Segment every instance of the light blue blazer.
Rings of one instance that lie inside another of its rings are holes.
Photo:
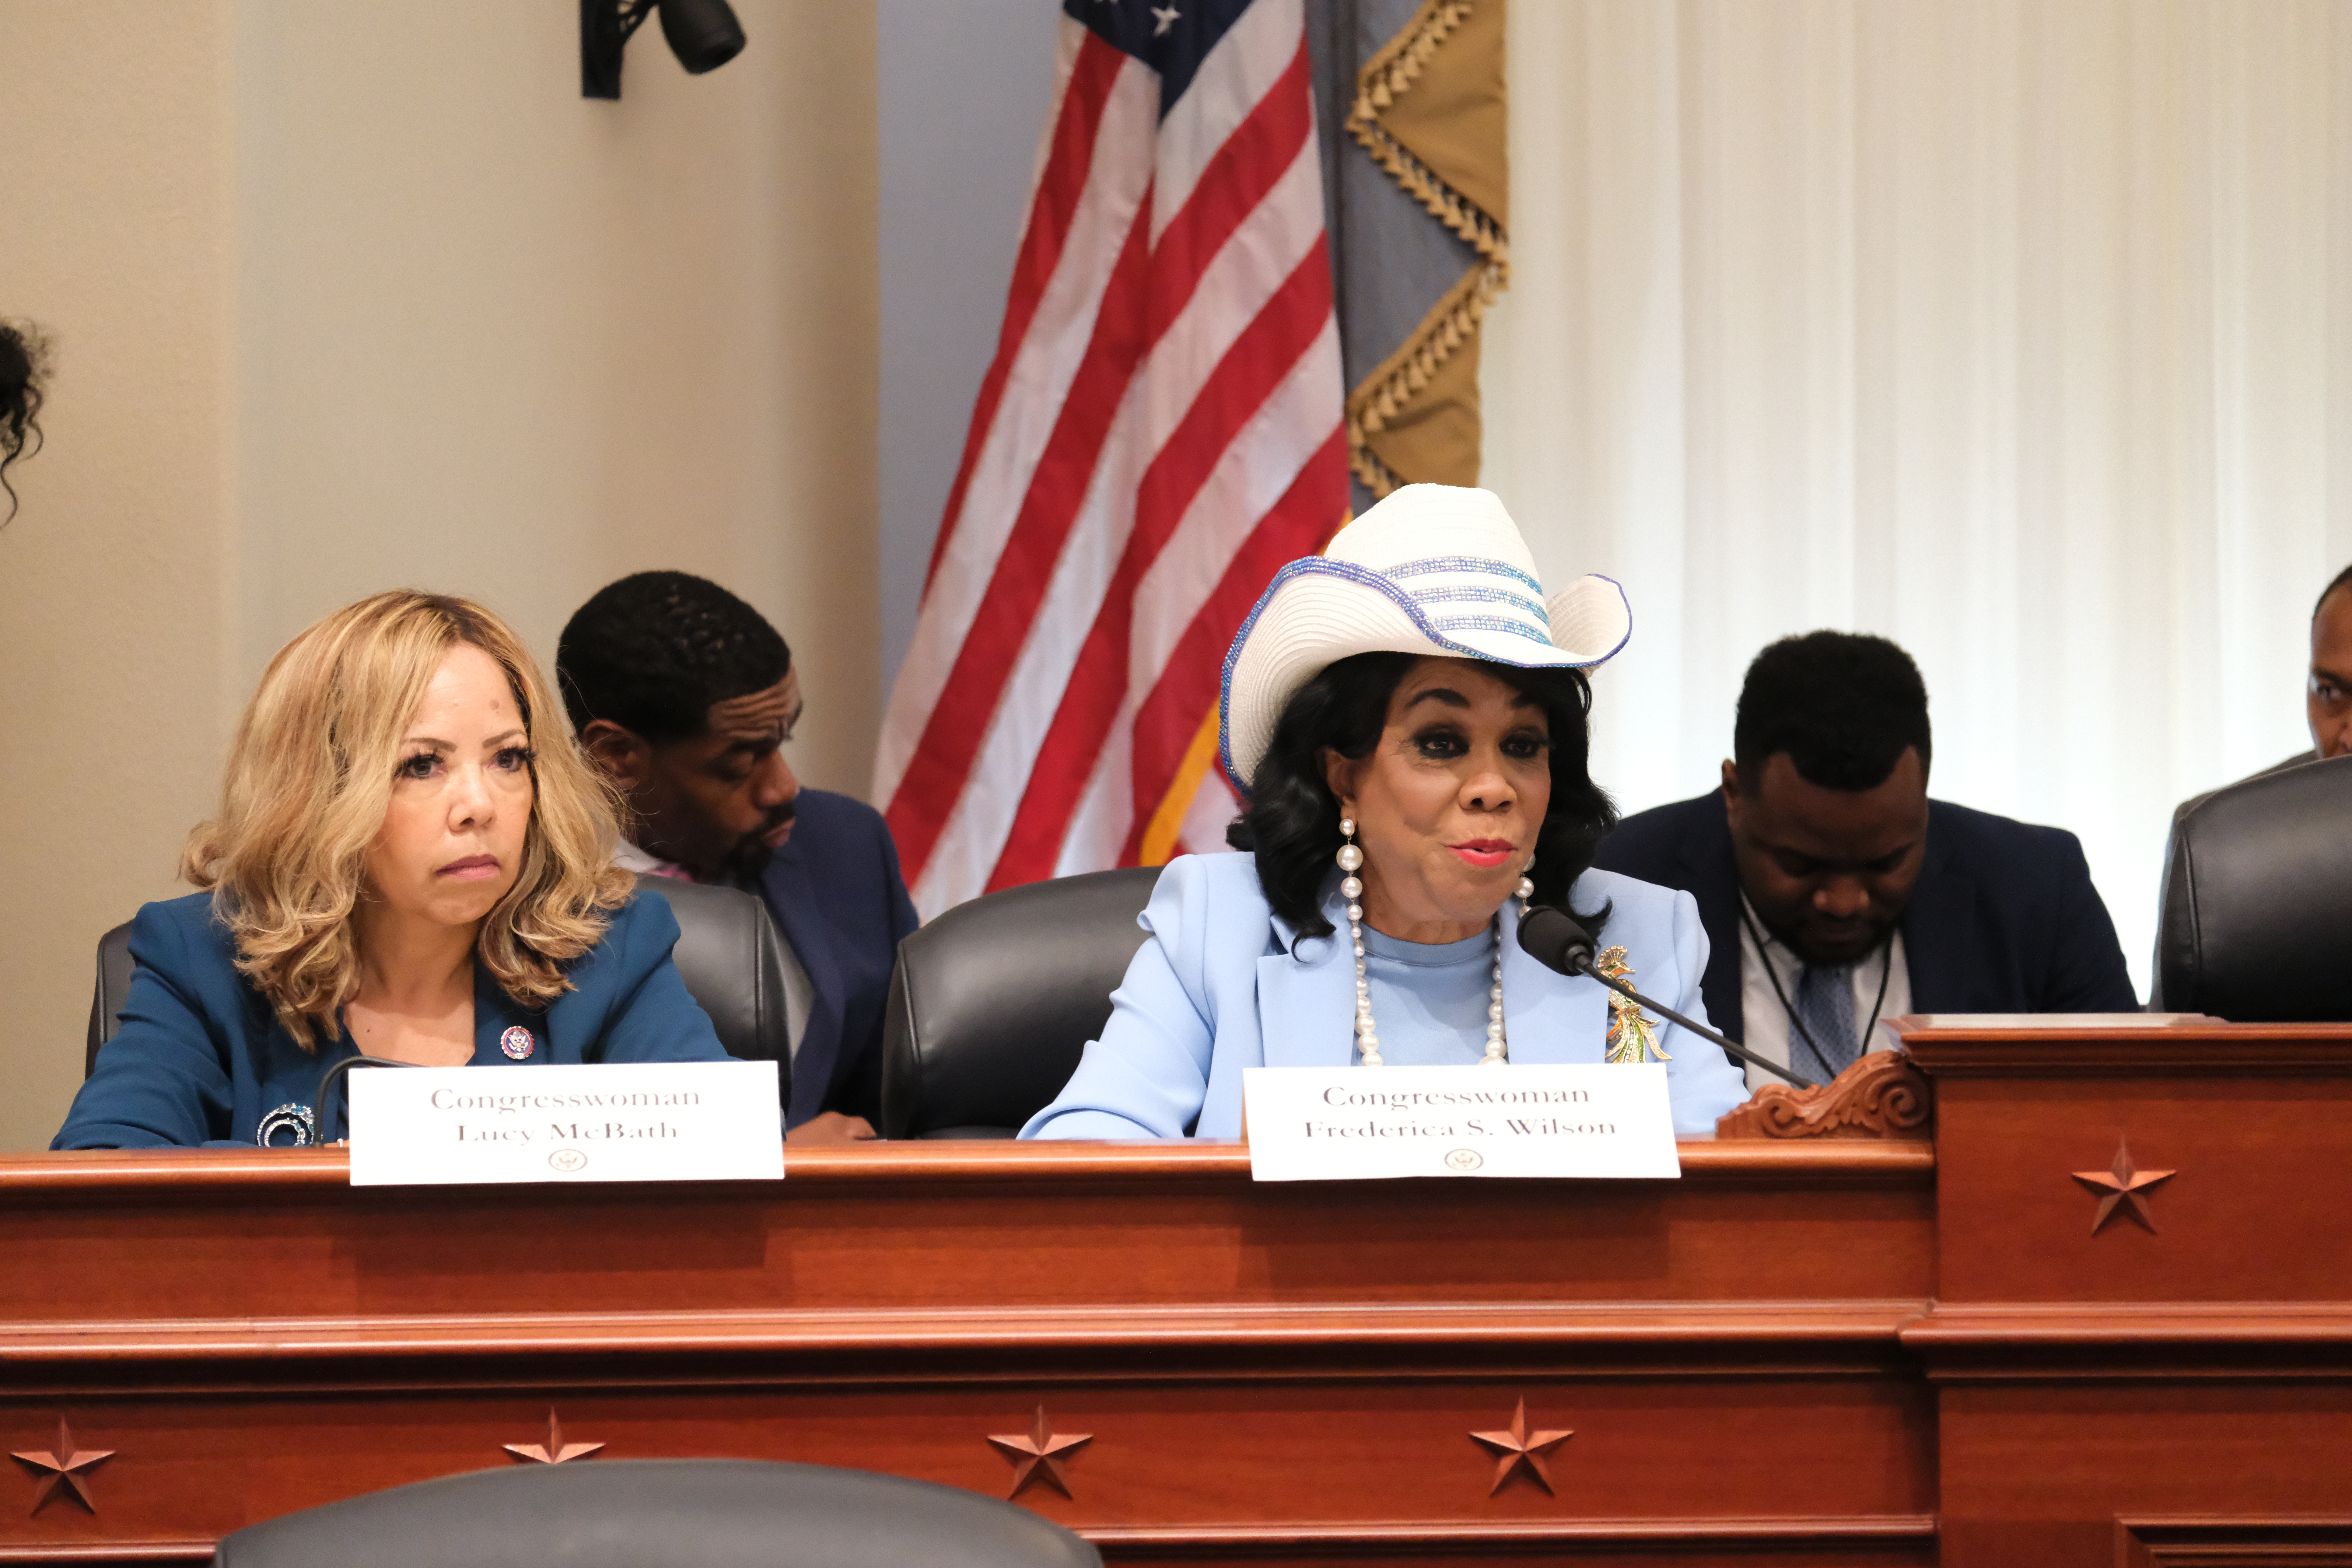
[[[1150,933],[1112,996],[1113,1016],[1058,1097],[1022,1129],[1024,1139],[1235,1139],[1241,1134],[1243,1069],[1261,1066],[1345,1067],[1354,1060],[1354,971],[1335,873],[1323,907],[1336,935],[1294,942],[1294,930],[1272,913],[1248,853],[1182,857],[1168,864],[1139,923]],[[1601,944],[1625,946],[1634,986],[1698,1020],[1706,1018],[1699,988],[1709,948],[1692,895],[1595,869],[1575,882],[1570,904],[1582,910],[1612,906]],[[1608,1019],[1606,989],[1591,978],[1560,976],[1525,953],[1517,943],[1517,900],[1502,910],[1505,1022],[1512,1061],[1551,1064],[1601,1063]],[[1678,1135],[1709,1137],[1719,1116],[1748,1098],[1743,1075],[1717,1046],[1668,1024],[1656,1036],[1666,1055],[1673,1120]]]

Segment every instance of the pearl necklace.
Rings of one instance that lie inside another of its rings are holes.
[[[1351,818],[1343,818],[1339,826],[1345,841],[1334,858],[1344,874],[1339,889],[1348,901],[1346,911],[1351,940],[1355,973],[1355,1032],[1363,1067],[1383,1066],[1370,1004],[1361,920],[1363,883],[1357,874],[1363,863],[1362,850],[1354,843],[1355,825]],[[1499,911],[1491,922],[1494,947],[1485,1053],[1479,1065],[1492,1067],[1508,1065],[1503,999],[1503,952]],[[1522,919],[1534,889],[1525,868],[1516,892],[1522,901]]]

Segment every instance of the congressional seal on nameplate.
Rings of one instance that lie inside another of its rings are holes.
[[[1671,1121],[1666,1068],[1659,1063],[1519,1065],[1499,1073],[1479,1067],[1389,1067],[1374,1074],[1357,1068],[1251,1068],[1244,1072],[1245,1126],[1255,1180],[1265,1182],[1429,1177],[1676,1178],[1681,1173]]]

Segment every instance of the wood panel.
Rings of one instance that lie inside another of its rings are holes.
[[[0,1254],[24,1262],[0,1278],[0,1321],[148,1320],[164,1287],[175,1319],[226,1319],[580,1312],[934,1310],[1126,1305],[1885,1299],[1925,1297],[1933,1270],[1933,1154],[1925,1145],[1691,1145],[1683,1181],[1585,1184],[1424,1183],[1252,1185],[1239,1148],[1102,1149],[964,1145],[790,1152],[784,1184],[352,1190],[338,1150],[0,1161]]]
[[[2352,1568],[2352,1518],[2171,1516],[2117,1521],[2117,1568]]]
[[[1934,1155],[1925,1144],[1688,1145],[1681,1182],[1561,1184],[1467,1181],[1255,1187],[1239,1148],[900,1147],[790,1153],[783,1184],[353,1191],[335,1151],[54,1157],[0,1163],[0,1255],[26,1263],[0,1277],[0,1438],[29,1447],[70,1419],[78,1444],[116,1451],[91,1477],[100,1512],[54,1500],[36,1517],[0,1507],[0,1562],[58,1561],[80,1551],[164,1562],[249,1521],[383,1486],[507,1461],[499,1445],[541,1436],[549,1405],[605,1457],[741,1456],[877,1468],[1002,1495],[1013,1472],[987,1436],[1024,1430],[1041,1403],[1059,1430],[1088,1432],[1066,1498],[1034,1484],[1020,1500],[1098,1538],[1116,1561],[1481,1560],[1924,1563],[1934,1556],[1934,1401],[1898,1340],[1933,1285]],[[1522,1476],[1491,1496],[1495,1458],[1468,1434],[1504,1427],[1522,1398],[1537,1424],[1574,1432],[1550,1461],[1551,1492]],[[1868,1459],[1822,1467],[1823,1450]]]
[[[2314,1563],[2342,1560],[2340,1536],[2271,1525],[2352,1509],[2352,1215],[2324,1200],[2352,1144],[2352,1030],[2334,1026],[2240,1026],[2188,1020],[2115,1027],[2012,1026],[1984,1020],[1908,1029],[1907,1048],[1935,1080],[1938,1193],[1938,1274],[1934,1308],[1900,1331],[1938,1395],[1939,1533],[1946,1563]],[[2103,1191],[2074,1173],[2108,1171],[2124,1145],[2136,1169],[2175,1173],[2145,1193],[2149,1228],[2120,1211],[2095,1229]]]
[[[2206,1021],[2189,1026],[2116,1029],[1952,1027],[1913,1030],[1908,1048],[1937,1081],[1939,1299],[1947,1302],[2332,1301],[2352,1300],[2352,1209],[2296,1200],[2340,1182],[2352,1116],[2352,1031],[2336,1026],[2235,1026]],[[2138,1165],[2177,1173],[2147,1196],[2154,1233],[2120,1215],[2094,1235],[2097,1197],[2071,1173],[2105,1169],[2124,1143]]]
[[[1685,1144],[1682,1181],[1614,1184],[1447,1181],[1254,1186],[1239,1147],[925,1145],[788,1152],[784,1184],[353,1191],[335,1151],[44,1156],[0,1163],[0,1447],[46,1449],[64,1417],[80,1447],[115,1450],[89,1477],[100,1511],[0,1489],[0,1563],[194,1563],[238,1524],[357,1492],[507,1460],[500,1445],[541,1438],[548,1407],[609,1457],[745,1456],[876,1468],[1003,1495],[1013,1471],[987,1436],[1025,1431],[1042,1403],[1057,1430],[1091,1435],[1068,1465],[1070,1496],[1033,1485],[1019,1500],[1091,1535],[1114,1562],[1245,1564],[1328,1561],[1741,1564],[2300,1564],[2347,1561],[2352,1500],[2352,1214],[2332,1201],[2352,1086],[2352,1029],[2122,1022],[2083,1027],[1909,1021],[1910,1053],[1933,1081],[1934,1142],[1865,1138],[1869,1121],[1796,1104],[1774,1125],[1805,1137]],[[1549,1452],[1550,1491],[1522,1474],[1495,1491],[1496,1458],[1469,1435],[1506,1427],[1521,1399],[1535,1427],[1573,1434]],[[2138,1169],[2175,1172],[2147,1194],[2148,1230],[2122,1212],[2094,1231],[2100,1194],[2074,1174],[2107,1170],[2125,1141]]]
[[[1922,1391],[1893,1381],[1807,1377],[1634,1378],[1587,1366],[1580,1375],[1470,1381],[1181,1382],[662,1389],[271,1395],[236,1399],[83,1398],[68,1405],[7,1404],[9,1436],[54,1431],[54,1411],[68,1415],[79,1440],[116,1452],[92,1477],[100,1514],[56,1502],[0,1537],[16,1545],[214,1537],[245,1522],[387,1485],[509,1462],[500,1445],[543,1438],[549,1403],[560,1412],[567,1440],[606,1444],[599,1458],[723,1457],[786,1459],[884,1470],[1004,1496],[1013,1471],[986,1436],[1025,1430],[1041,1402],[1056,1429],[1093,1436],[1068,1467],[1071,1499],[1033,1483],[1023,1502],[1079,1530],[1147,1531],[1163,1542],[1389,1530],[1438,1542],[1449,1532],[1506,1524],[1655,1538],[1699,1524],[1729,1537],[1809,1539],[1839,1519],[1869,1536],[1932,1511],[1931,1417]],[[1490,1497],[1494,1461],[1467,1434],[1506,1426],[1522,1397],[1538,1422],[1575,1431],[1549,1465],[1554,1494],[1521,1479]],[[1871,1463],[1827,1470],[1781,1441],[1796,1429]]]

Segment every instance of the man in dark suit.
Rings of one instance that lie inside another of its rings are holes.
[[[1712,947],[1701,987],[1710,1018],[1728,1036],[1822,1082],[1889,1038],[1874,1026],[1901,1013],[2125,1012],[2138,1006],[2115,932],[2074,835],[1927,799],[1932,747],[1925,686],[1907,654],[1884,638],[1822,631],[1770,645],[1748,668],[1719,792],[1630,816],[1601,845],[1599,867],[1693,893]]]
[[[919,924],[883,817],[855,798],[802,787],[783,754],[803,705],[787,644],[755,609],[717,584],[685,573],[649,572],[625,578],[598,592],[568,622],[557,647],[557,679],[580,741],[626,797],[625,841],[617,858],[633,871],[739,886],[762,896],[784,940],[791,1085],[788,1142],[800,1143],[872,1139],[879,1104],[880,1044],[887,987],[898,942]]]
[[[2305,684],[2306,720],[2314,746],[2260,770],[2240,784],[2300,766],[2307,763],[2352,755],[2352,565],[2333,577],[2315,604],[2310,628],[2310,658]],[[2209,791],[2192,797],[2175,808],[2175,823],[2216,793]]]

